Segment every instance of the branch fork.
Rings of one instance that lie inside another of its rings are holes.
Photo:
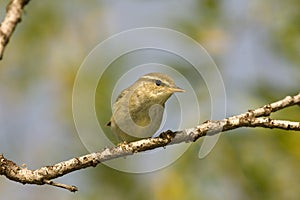
[[[89,167],[94,167],[103,162],[114,159],[131,155],[136,153],[150,150],[161,147],[174,144],[194,142],[200,138],[207,135],[211,135],[243,127],[259,127],[272,129],[274,128],[288,130],[300,131],[300,122],[273,119],[269,118],[271,114],[277,111],[300,103],[300,93],[292,97],[288,96],[281,100],[261,107],[253,110],[249,110],[245,113],[220,120],[213,121],[209,120],[195,127],[179,131],[173,131],[169,130],[160,134],[158,137],[154,138],[141,139],[141,140],[129,143],[124,142],[112,148],[105,148],[101,151],[74,158],[50,166],[46,166],[35,170],[30,170],[24,167],[20,167],[14,162],[7,159],[0,153],[0,175],[5,175],[8,179],[25,184],[32,184],[41,185],[46,184],[66,189],[72,192],[74,192],[78,190],[76,186],[71,186],[59,183],[53,182],[52,179],[58,178],[74,171]]]

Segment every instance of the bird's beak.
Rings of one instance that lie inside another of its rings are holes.
[[[171,88],[171,91],[174,92],[185,92],[185,90],[181,88],[177,87]]]

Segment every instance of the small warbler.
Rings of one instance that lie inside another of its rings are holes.
[[[184,92],[184,90],[176,86],[173,80],[167,75],[159,73],[150,73],[144,75],[126,89],[125,89],[120,93],[113,106],[113,113],[111,118],[107,125],[110,126],[112,131],[119,143],[124,141],[128,142],[135,141],[140,139],[150,137],[159,129],[163,116],[165,103],[174,92]]]

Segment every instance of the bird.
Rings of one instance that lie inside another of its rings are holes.
[[[111,129],[115,137],[116,142],[131,142],[146,138],[153,136],[160,126],[162,121],[166,101],[176,92],[184,92],[185,90],[178,87],[172,78],[165,74],[154,72],[156,73],[149,73],[142,76],[130,86],[122,91],[117,98],[112,109],[112,116],[107,124]]]

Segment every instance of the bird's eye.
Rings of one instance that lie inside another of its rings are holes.
[[[156,80],[155,82],[157,86],[160,86],[162,84],[161,80]]]

